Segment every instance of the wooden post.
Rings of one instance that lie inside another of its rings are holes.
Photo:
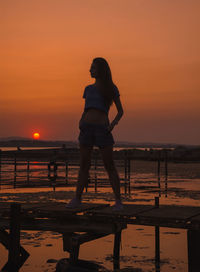
[[[124,154],[124,191],[126,195],[127,192],[127,153],[125,149]]]
[[[159,197],[155,197],[155,207],[158,208],[159,208]]]
[[[28,159],[27,162],[27,182],[29,182],[29,178],[30,168],[30,163]]]
[[[160,230],[159,226],[155,226],[155,264],[156,272],[159,272],[160,270]]]
[[[2,158],[2,150],[0,148],[0,172],[1,174],[1,170]]]
[[[128,159],[128,191],[130,197],[131,191],[131,161],[129,156]]]
[[[2,167],[1,169],[2,159],[2,150],[0,148],[0,189],[1,187],[1,173]]]
[[[53,165],[53,169],[54,173],[53,171],[52,184],[53,190],[55,193],[56,187],[57,173],[57,165],[55,161]]]
[[[70,264],[75,264],[78,260],[80,245],[81,244],[79,244],[77,239],[72,237],[71,239],[71,243],[70,256],[70,260],[69,258]]]
[[[68,169],[69,171],[68,161],[66,161],[65,164],[65,175],[66,179],[65,177],[66,181],[66,185],[68,182]]]
[[[15,154],[14,161],[14,175],[13,188],[16,188],[17,174],[17,161],[16,156]]]
[[[165,151],[165,197],[167,197],[168,183],[168,154],[166,149]]]
[[[200,242],[200,231],[198,230],[188,230],[187,232],[188,250],[188,272],[199,272],[200,262],[200,252],[199,248]]]
[[[9,267],[8,272],[16,272],[19,270],[20,262],[20,215],[21,205],[16,203],[12,204],[11,203],[10,216],[10,237],[9,248],[8,261],[8,265]]]
[[[90,181],[90,175],[88,173],[88,180],[85,186],[85,192],[88,192],[88,185]]]
[[[47,162],[47,170],[48,172],[47,177],[49,180],[50,182],[51,172],[51,166],[50,162]]]
[[[120,253],[121,237],[121,231],[117,232],[116,231],[114,238],[114,242],[113,257],[113,262],[114,270],[119,269],[120,265],[119,261]]]
[[[160,190],[160,151],[158,151],[158,156],[157,169],[158,183],[158,187]]]
[[[98,164],[97,158],[97,154],[94,154],[94,172],[95,170],[94,176],[95,188],[95,192],[97,192],[97,162]]]
[[[14,171],[16,174],[17,170],[17,161],[16,156],[15,154],[14,161]]]

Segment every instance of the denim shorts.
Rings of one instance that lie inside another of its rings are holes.
[[[79,126],[80,132],[78,139],[80,144],[86,145],[89,146],[97,146],[100,148],[102,148],[108,146],[113,146],[114,142],[114,140],[112,134],[108,129],[107,125],[101,124],[93,124],[82,121],[81,121]]]

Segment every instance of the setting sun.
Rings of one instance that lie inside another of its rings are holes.
[[[36,140],[40,138],[40,134],[38,132],[34,132],[36,133],[33,133],[33,138]]]

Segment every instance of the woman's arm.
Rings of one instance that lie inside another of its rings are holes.
[[[124,112],[123,109],[120,98],[119,96],[116,96],[113,101],[114,101],[115,104],[117,109],[117,114],[113,121],[111,123],[109,127],[109,130],[112,131],[112,129],[113,129],[115,125],[117,125],[119,121],[123,115]]]

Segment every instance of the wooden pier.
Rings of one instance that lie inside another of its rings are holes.
[[[3,151],[0,150],[0,186],[9,186],[14,188],[21,187],[50,186],[54,189],[59,186],[74,186],[77,179],[79,166],[79,150],[61,149],[37,150]],[[121,184],[124,188],[125,194],[131,194],[131,182],[134,178],[134,161],[138,156],[134,157],[134,152],[131,153],[127,150],[123,150],[119,152],[115,150],[114,154],[114,158],[116,166],[120,175]],[[94,187],[95,191],[97,191],[99,187],[110,185],[105,173],[104,165],[98,150],[94,149],[92,153],[91,165],[87,191],[88,187]],[[151,160],[155,161],[155,180],[159,190],[161,187],[161,180],[165,185],[165,190],[167,193],[168,181],[168,160],[167,151],[163,151],[162,157],[160,152],[155,153],[152,157],[140,157],[141,160]]]
[[[63,234],[63,250],[69,252],[70,256],[69,260],[72,265],[76,263],[78,259],[79,251],[81,244],[104,237],[111,234],[115,235],[113,250],[113,262],[114,268],[119,267],[120,245],[122,231],[130,224],[153,226],[155,227],[155,252],[156,266],[159,267],[160,254],[159,250],[160,248],[159,227],[165,227],[188,229],[188,253],[194,260],[190,263],[190,267],[195,267],[195,265],[200,263],[200,253],[196,252],[200,239],[200,207],[159,205],[159,199],[155,197],[155,205],[142,205],[130,204],[124,205],[124,209],[118,212],[114,212],[111,206],[105,204],[83,203],[80,208],[72,209],[66,208],[64,203],[28,204],[21,205],[17,203],[10,204],[6,203],[0,203],[0,241],[9,251],[8,262],[1,271],[17,271],[29,255],[20,245],[20,230],[31,230],[54,231]],[[190,241],[196,241],[195,245]],[[13,267],[17,267],[17,270],[13,270]],[[197,271],[193,268],[192,272]],[[10,230],[8,235],[7,229]]]

